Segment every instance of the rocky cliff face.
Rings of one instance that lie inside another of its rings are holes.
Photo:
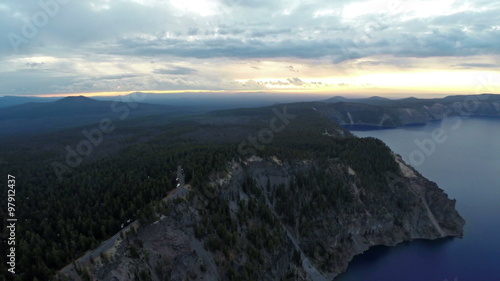
[[[416,239],[435,239],[450,236],[463,236],[464,221],[455,209],[455,201],[450,199],[435,183],[429,181],[403,162],[399,156],[392,155],[399,168],[399,172],[385,175],[388,184],[373,186],[355,169],[335,159],[284,161],[275,157],[263,159],[255,156],[239,161],[230,162],[224,172],[215,172],[201,190],[192,190],[187,197],[170,201],[166,206],[157,209],[157,216],[152,223],[140,227],[136,233],[132,232],[122,235],[113,249],[91,263],[82,264],[76,263],[77,271],[65,276],[71,280],[174,280],[331,280],[346,269],[353,257],[376,245],[392,245]]]
[[[317,108],[323,113],[330,118],[342,125],[366,125],[378,127],[398,127],[413,124],[424,124],[428,122],[453,117],[484,116],[500,116],[500,97],[497,95],[478,95],[476,96],[465,96],[461,98],[457,97],[433,100],[390,101],[386,104],[380,105],[357,103],[336,103]]]

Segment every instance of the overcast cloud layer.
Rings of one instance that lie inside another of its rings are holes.
[[[52,0],[30,1],[5,0],[0,3],[0,95],[36,95],[40,94],[150,90],[274,90],[346,91],[364,89],[404,89],[411,91],[415,84],[426,84],[430,90],[451,92],[461,87],[477,89],[474,85],[480,82],[485,91],[494,90],[500,69],[500,1],[464,1],[426,1],[344,0],[339,1],[207,0],[174,0],[170,1],[138,0],[63,1]],[[411,75],[394,77],[394,73]],[[423,81],[411,82],[420,76]],[[450,87],[455,79],[457,88]]]

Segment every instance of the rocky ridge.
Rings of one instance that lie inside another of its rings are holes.
[[[325,106],[317,107],[319,111],[338,123],[344,126],[360,125],[378,127],[398,127],[417,124],[424,124],[432,121],[441,120],[454,117],[471,117],[475,116],[488,117],[500,117],[500,95],[494,95],[484,94],[485,95],[462,96],[464,97],[454,96],[442,99],[430,100],[409,99],[403,100],[389,100],[372,104],[362,102],[358,103],[353,101],[330,103]]]
[[[154,222],[140,227],[136,233],[130,232],[120,239],[114,250],[91,263],[76,265],[80,274],[74,274],[65,278],[72,280],[162,280],[332,280],[346,269],[353,257],[376,245],[392,246],[405,241],[462,236],[464,221],[455,209],[455,200],[450,200],[444,192],[405,163],[397,154],[393,159],[398,163],[400,174],[386,174],[388,184],[382,192],[364,184],[354,169],[333,159],[323,162],[311,159],[289,162],[273,157],[264,159],[254,156],[242,161],[231,161],[224,172],[213,173],[203,192],[191,192],[187,197],[173,200]],[[325,176],[324,181],[344,183],[341,188],[349,195],[329,199],[327,190],[321,190],[321,186],[307,181],[320,170]],[[216,204],[226,210],[228,219],[227,228],[235,230],[226,237],[224,230],[217,229],[218,211]],[[218,238],[231,248],[209,246]],[[259,246],[258,234],[273,242]],[[324,191],[324,199],[317,197],[319,191]],[[269,237],[259,231],[273,233]]]

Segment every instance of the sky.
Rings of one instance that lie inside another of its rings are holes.
[[[388,0],[184,0],[103,0],[97,1],[45,0],[33,1],[1,0],[0,8],[0,95],[62,96],[71,94],[116,95],[137,91],[156,93],[197,92],[290,93],[336,95],[424,96],[456,94],[500,93],[500,2],[493,0],[418,0],[410,1]]]

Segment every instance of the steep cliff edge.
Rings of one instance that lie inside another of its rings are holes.
[[[182,197],[171,198],[142,209],[142,224],[137,231],[119,235],[112,248],[96,255],[93,260],[77,260],[72,269],[61,272],[71,280],[121,280],[311,280],[315,281],[332,280],[339,274],[345,271],[353,257],[376,245],[392,245],[416,239],[436,239],[448,236],[463,236],[464,221],[455,209],[455,203],[435,183],[428,181],[391,151],[382,141],[372,138],[357,138],[326,116],[319,104],[301,103],[280,107],[212,112],[180,125],[179,129],[169,131],[155,143],[160,148],[145,159],[153,158],[159,153],[164,153],[166,159],[175,158],[185,171],[185,179],[190,191],[183,190]],[[177,142],[174,146],[160,146]]]
[[[393,155],[393,160],[398,169],[383,175],[387,183],[370,185],[364,173],[338,159],[308,159],[285,161],[276,157],[252,157],[241,160],[234,160],[223,169],[212,173],[208,181],[197,189],[193,189],[187,197],[176,199],[156,209],[157,215],[153,222],[139,228],[137,233],[130,232],[121,238],[113,251],[102,255],[100,259],[86,264],[76,264],[81,275],[71,274],[69,280],[82,280],[84,275],[97,280],[194,280],[332,280],[346,269],[353,257],[376,245],[392,245],[416,239],[435,239],[447,236],[463,236],[464,221],[455,209],[455,201],[450,199],[435,183],[429,181],[403,162],[398,155]]]

